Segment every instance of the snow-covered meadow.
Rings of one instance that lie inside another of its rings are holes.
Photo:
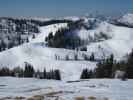
[[[82,100],[94,100],[88,98],[96,98],[96,100],[133,100],[133,94],[132,96],[133,90],[133,80],[121,81],[122,80],[112,79],[98,79],[82,80],[73,82],[61,81],[47,80],[43,80],[31,78],[19,78],[5,77],[1,77],[0,80],[0,100],[13,100],[16,98],[24,98],[21,100],[24,100],[28,98],[34,98],[38,96],[45,99],[38,99],[41,100],[76,100],[76,98],[85,98]]]

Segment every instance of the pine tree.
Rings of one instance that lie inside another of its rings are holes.
[[[88,73],[88,69],[83,69],[82,73],[81,74],[80,79],[88,79],[89,75]]]
[[[95,61],[94,53],[92,53],[89,60],[91,61]]]
[[[91,59],[85,54],[83,54],[84,60],[88,60],[87,61]]]
[[[43,74],[43,78],[46,79],[47,78],[47,74],[46,69],[44,69]]]
[[[26,43],[30,42],[29,41],[28,36],[26,39]]]
[[[105,73],[106,75],[105,71],[107,71],[103,68],[105,68],[105,66],[103,62],[99,62],[97,65],[96,72],[96,78],[105,78]]]
[[[76,53],[74,56],[74,60],[78,60],[78,55]]]
[[[55,75],[55,79],[57,80],[61,80],[61,78],[60,71],[58,70],[56,70],[54,71]]]
[[[25,65],[24,76],[25,77],[33,77],[34,72],[35,72],[33,67],[30,63],[29,65],[26,61]]]
[[[50,72],[47,72],[46,79],[51,79],[51,76]]]
[[[35,34],[33,34],[32,37],[32,39],[35,39]]]
[[[127,71],[127,77],[133,79],[133,49],[132,51],[129,55],[128,59],[127,68],[126,73]]]
[[[24,75],[23,76],[24,72],[23,69],[19,67],[17,67],[12,70],[12,71],[14,74],[15,77],[17,73],[18,77],[23,77]]]
[[[50,72],[50,75],[51,79],[56,79],[55,74],[53,68]]]
[[[6,45],[3,39],[1,42],[1,46],[2,50],[5,50],[6,49]]]
[[[66,54],[65,60],[69,61],[67,60],[69,60],[69,56],[67,55]]]
[[[89,72],[88,70],[88,78],[94,78],[94,71],[90,70]]]

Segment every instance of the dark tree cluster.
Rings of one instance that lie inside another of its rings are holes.
[[[94,78],[113,78],[116,73],[115,72],[119,70],[120,71],[125,72],[125,75],[124,73],[122,79],[129,78],[129,79],[133,79],[133,49],[132,51],[128,56],[128,57],[127,61],[120,61],[118,62],[114,60],[114,56],[112,55],[106,59],[102,61],[100,61],[97,65],[97,67],[92,71],[91,69],[90,71],[86,69],[83,70],[81,74],[81,79]],[[94,77],[89,77],[92,76]]]
[[[127,77],[133,79],[133,49],[132,51],[129,55],[128,58],[126,71],[127,75]]]
[[[85,70],[84,68],[81,74],[80,79],[87,79],[94,78],[94,74],[93,70],[89,70],[86,68]]]
[[[96,72],[96,77],[99,78],[111,78],[112,76],[112,69],[114,65],[114,57],[112,54],[111,56],[103,61],[98,63],[97,65]]]
[[[58,70],[54,70],[46,71],[46,70],[45,68],[43,72],[40,72],[39,69],[36,73],[35,71],[34,77],[41,79],[48,79],[61,80],[61,78],[60,71]]]
[[[58,30],[55,34],[54,36],[53,33],[51,33],[48,35],[49,36],[45,38],[45,42],[46,41],[48,46],[51,47],[59,48],[63,48],[76,49],[74,48],[78,47],[82,45],[82,40],[77,36],[73,36],[69,34],[70,30],[67,28],[62,28]]]
[[[34,20],[36,19],[32,20],[34,19],[29,20],[33,23],[35,23],[37,25],[41,26],[45,26],[53,24],[64,23],[69,23],[73,21],[69,20],[67,20],[63,19],[65,20],[61,19],[63,20],[59,20],[53,19],[48,21],[44,21]]]
[[[4,67],[0,68],[0,76],[7,76],[18,77],[31,78],[36,77],[34,78],[44,79],[48,79],[61,80],[61,78],[60,71],[56,69],[57,70],[54,70],[46,71],[45,68],[43,72],[38,71],[40,70],[36,71],[35,71],[34,67],[30,64],[26,62],[25,63],[25,68],[23,69],[19,67],[13,68],[15,69],[10,69],[6,67]]]
[[[77,21],[72,21],[68,23],[68,26],[71,30],[80,29],[83,27],[85,28],[86,27],[84,23],[84,21],[85,20],[81,19]]]
[[[14,74],[9,68],[3,67],[4,68],[0,68],[0,76],[13,76]]]
[[[35,33],[39,33],[39,29],[37,24],[36,26],[36,24],[31,22],[30,20],[24,19],[19,19],[4,17],[6,18],[0,18],[0,35],[1,33],[0,38],[0,51],[3,51],[7,49],[11,48],[15,46],[17,46],[24,43],[29,42],[28,38],[29,36],[29,35],[33,37],[35,37]]]
[[[26,62],[25,64],[24,77],[33,77],[33,76],[35,72],[35,71],[32,65]]]
[[[94,53],[90,53],[92,54],[88,56],[87,54],[82,54],[83,57],[85,61],[97,61],[95,57]]]
[[[34,69],[32,65],[26,62],[25,63],[25,68],[23,69],[19,67],[13,68],[15,69],[10,69],[6,67],[2,67],[0,70],[0,76],[12,76],[16,77],[14,76],[19,77],[33,77],[34,73],[35,73]]]
[[[64,48],[75,49],[80,46],[84,44],[84,41],[79,38],[81,37],[79,37],[75,34],[75,30],[78,29],[80,29],[83,25],[82,26],[82,21],[78,20],[80,21],[72,22],[72,21],[68,23],[68,24],[67,28],[62,28],[57,31],[56,32],[54,36],[53,33],[51,33],[45,38],[45,42],[46,41],[48,46],[51,47],[60,48]]]

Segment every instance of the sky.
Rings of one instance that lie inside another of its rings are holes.
[[[62,16],[60,17],[69,16],[83,16],[89,14],[95,14],[97,13],[103,15],[118,15],[126,13],[133,13],[133,0],[0,0],[0,16],[31,16],[48,17],[57,17]]]

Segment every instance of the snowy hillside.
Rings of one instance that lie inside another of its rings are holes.
[[[65,28],[67,27],[67,23],[61,23],[44,26],[43,26],[39,28],[40,32],[37,34],[35,34],[35,38],[32,38],[32,36],[28,35],[29,42],[10,49],[2,52],[0,52],[0,66],[3,67],[8,67],[13,68],[19,66],[23,68],[24,66],[24,62],[27,62],[33,65],[35,69],[39,69],[42,70],[45,68],[49,70],[52,69],[60,69],[63,80],[75,80],[79,79],[82,69],[85,68],[93,69],[97,66],[96,65],[97,62],[86,61],[84,58],[85,55],[90,56],[93,52],[96,59],[101,60],[111,55],[112,54],[114,54],[115,58],[115,59],[119,60],[123,59],[124,56],[132,50],[133,46],[133,28],[124,27],[111,24],[105,21],[95,20],[97,19],[91,18],[82,18],[84,19],[83,23],[83,27],[77,29],[73,32],[68,34],[76,35],[81,38],[80,39],[85,41],[85,43],[82,47],[87,47],[87,51],[80,51],[61,48],[57,48],[47,47],[45,39],[52,31],[53,35],[61,28]],[[74,59],[75,55],[77,56],[77,60]],[[78,20],[77,17],[74,17],[75,20]]]
[[[96,55],[96,53],[100,53],[104,52],[104,55],[110,55],[111,53],[114,54],[116,59],[120,59],[121,58],[132,50],[133,46],[132,41],[133,43],[133,28],[122,27],[113,25],[106,22],[101,22],[103,23],[100,23],[98,27],[96,29],[86,32],[86,36],[83,37],[88,37],[87,33],[93,37],[95,37],[95,35],[102,33],[108,36],[110,38],[106,40],[97,41],[99,42],[92,43],[87,46],[88,50],[88,52],[95,52]],[[80,35],[82,35],[82,31],[81,30]]]
[[[61,71],[63,80],[73,80],[78,79],[80,78],[79,74],[80,76],[81,71],[83,68],[87,68],[94,69],[96,65],[97,64],[93,62],[83,61],[73,61],[74,59],[74,54],[78,54],[81,59],[83,59],[82,57],[82,53],[74,51],[62,49],[48,48],[45,47],[45,45],[38,43],[39,44],[35,43],[36,44],[26,44],[22,46],[18,47],[5,51],[1,53],[0,54],[0,62],[1,66],[15,67],[20,66],[20,67],[24,67],[24,62],[28,62],[32,64],[36,70],[39,69],[43,71],[45,67],[47,70],[56,69],[60,69]],[[64,61],[67,59],[65,59],[66,55],[69,55],[70,59],[73,59],[69,61]],[[56,55],[60,56],[60,58],[56,60],[55,58],[55,54]]]
[[[120,17],[119,22],[124,23],[124,24],[133,26],[133,14],[128,14],[124,15],[121,19]]]
[[[84,68],[88,68],[92,69],[95,68],[96,64],[97,63],[93,62],[83,61],[83,55],[81,55],[86,53],[84,52],[79,52],[71,50],[62,49],[50,48],[46,47],[45,44],[44,39],[45,41],[45,36],[47,36],[51,31],[54,32],[59,28],[61,27],[65,27],[66,25],[66,23],[62,24],[57,24],[44,27],[42,27],[40,28],[41,32],[34,40],[31,40],[31,42],[14,48],[4,51],[0,53],[0,65],[4,67],[5,66],[12,68],[19,66],[23,68],[24,66],[24,62],[28,62],[32,64],[35,68],[37,71],[37,69],[42,70],[45,68],[49,70],[54,69],[60,69],[61,71],[63,80],[74,80],[79,79],[81,71]],[[74,59],[74,55],[77,54],[79,59],[81,59],[81,61],[73,61]],[[65,61],[68,54],[70,61]],[[61,58],[55,59],[55,58],[56,55],[60,57]]]
[[[61,23],[59,24],[55,24],[41,27],[40,27],[39,31],[40,29],[40,34],[37,34],[36,38],[34,39],[33,40],[31,36],[30,41],[31,42],[36,42],[34,43],[39,42],[45,42],[46,35],[47,37],[49,33],[52,32],[54,33],[59,29],[63,27],[67,27],[67,23]]]

